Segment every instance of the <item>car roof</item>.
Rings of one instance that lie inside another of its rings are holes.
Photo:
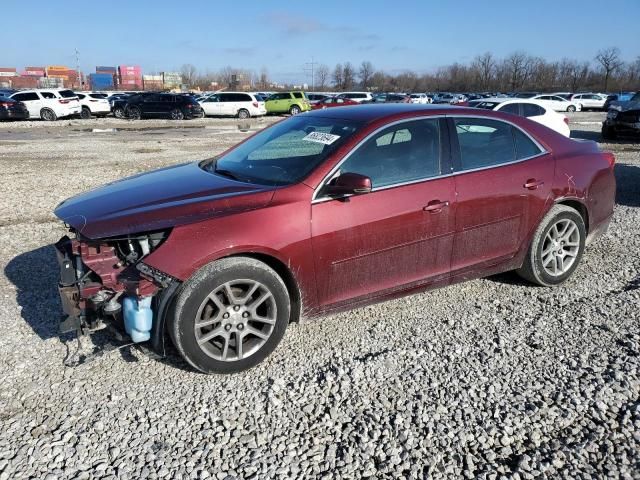
[[[417,115],[422,113],[429,115],[476,112],[479,110],[455,106],[441,105],[433,105],[388,103],[386,104],[361,104],[357,106],[339,107],[323,110],[314,110],[303,114],[306,116],[312,116],[348,120],[359,122],[367,123],[393,117],[398,115],[415,113]]]
[[[510,103],[529,103],[538,105],[543,107],[546,105],[542,102],[531,98],[525,98],[507,97],[509,98],[501,97],[491,97],[487,98],[482,98],[471,101],[475,103],[480,103],[484,102],[505,104]]]

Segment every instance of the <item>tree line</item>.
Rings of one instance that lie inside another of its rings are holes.
[[[503,58],[499,58],[488,52],[477,56],[469,63],[453,63],[429,73],[419,73],[409,70],[394,75],[375,68],[371,61],[363,61],[357,66],[348,61],[335,65],[332,69],[322,63],[314,69],[313,78],[307,79],[310,88],[317,91],[332,90],[340,91],[357,89],[377,91],[430,92],[444,91],[461,92],[564,91],[574,92],[581,91],[620,91],[640,89],[640,56],[630,62],[623,61],[618,47],[608,47],[597,52],[592,61],[582,61],[566,58],[553,62],[518,50]],[[187,85],[205,87],[213,81],[224,87],[229,86],[239,78],[252,88],[269,90],[273,85],[265,68],[258,75],[248,70],[227,67],[213,74],[197,75],[194,66],[183,66],[183,80]],[[292,85],[283,85],[286,89]]]

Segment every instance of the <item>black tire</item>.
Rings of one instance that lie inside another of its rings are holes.
[[[41,110],[40,115],[41,119],[45,121],[55,121],[57,120],[57,116],[54,111],[48,108],[45,108]]]
[[[142,113],[140,109],[140,108],[133,106],[135,107],[129,107],[126,112],[126,117],[133,120],[140,120],[142,117]]]
[[[251,116],[249,111],[245,109],[240,109],[237,114],[238,119],[242,119],[242,120],[250,118],[250,116]]]
[[[88,120],[86,119],[91,119],[92,115],[92,114],[89,108],[87,107],[82,107],[81,113],[80,114],[80,118],[83,119]]]
[[[601,132],[602,139],[607,140],[615,140],[617,139],[617,135],[614,129],[610,127],[606,126],[603,125]]]
[[[175,109],[173,109],[170,113],[170,118],[173,120],[183,120],[185,117],[184,113],[179,109],[177,108]]]
[[[517,272],[521,277],[537,285],[550,287],[562,284],[571,276],[579,264],[583,255],[586,242],[586,230],[584,220],[578,211],[566,205],[554,205],[545,216],[534,233],[532,241],[522,266]],[[578,251],[572,265],[562,274],[555,276],[549,274],[545,269],[542,263],[542,256],[544,240],[551,229],[558,222],[566,219],[570,220],[577,226],[579,237]]]
[[[209,264],[197,271],[181,288],[175,300],[175,309],[168,325],[168,330],[174,344],[181,355],[192,367],[204,373],[215,373],[226,374],[238,372],[251,368],[265,359],[277,346],[283,337],[290,319],[290,301],[287,289],[283,281],[277,273],[264,263],[250,257],[230,257]],[[198,345],[195,329],[196,318],[202,304],[212,292],[227,282],[237,281],[241,279],[259,282],[269,289],[276,306],[276,319],[271,332],[265,343],[258,350],[242,359],[226,361],[216,359],[209,355]]]
[[[296,115],[300,113],[301,111],[300,107],[298,105],[294,105],[290,107],[289,112],[292,115]]]
[[[121,107],[115,107],[113,113],[115,118],[123,119],[126,115],[124,109]]]
[[[569,105],[567,108],[567,112],[572,112],[570,113],[576,112],[576,107],[573,105]]]

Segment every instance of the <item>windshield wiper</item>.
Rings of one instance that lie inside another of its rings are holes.
[[[219,175],[224,176],[228,178],[230,178],[236,181],[245,181],[246,183],[246,179],[241,179],[238,175],[233,172],[229,170],[223,169],[218,168],[217,164],[217,160],[213,165],[213,172]]]

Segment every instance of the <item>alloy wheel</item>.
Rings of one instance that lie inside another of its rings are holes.
[[[241,279],[223,283],[210,293],[201,304],[196,315],[194,330],[198,346],[207,355],[219,361],[231,362],[241,360],[250,356],[262,348],[273,332],[277,317],[277,308],[274,296],[267,286],[254,280]]]
[[[559,276],[570,270],[578,255],[580,248],[580,232],[577,225],[573,220],[564,218],[554,223],[548,231],[544,239],[542,247],[542,261],[543,267],[548,274],[555,277]]]

